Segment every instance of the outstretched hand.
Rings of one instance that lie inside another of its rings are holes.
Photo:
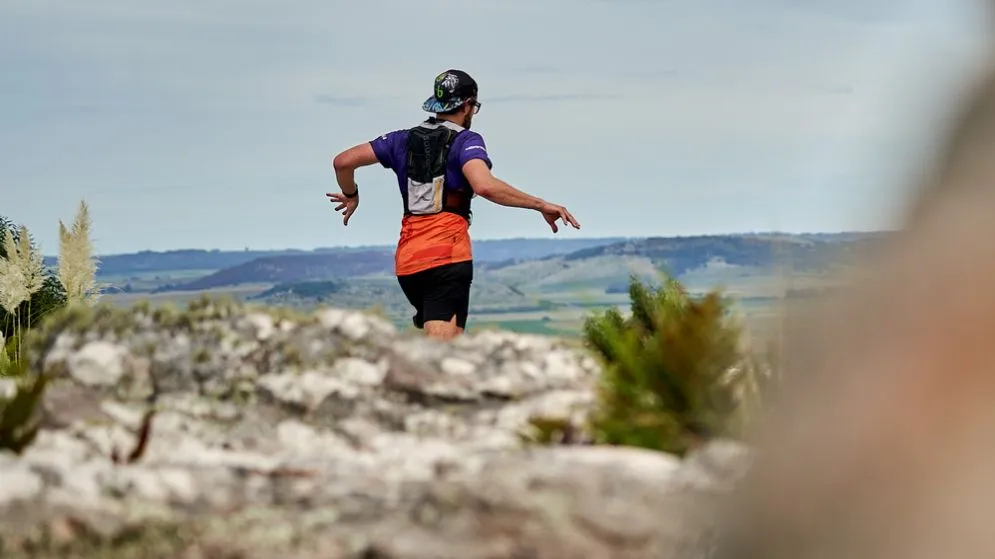
[[[554,204],[547,203],[539,210],[545,220],[550,226],[554,233],[558,232],[557,220],[562,219],[564,225],[568,224],[572,226],[576,229],[580,229],[580,225],[565,207]]]
[[[336,212],[343,211],[343,225],[347,226],[350,218],[357,209],[359,202],[359,196],[351,198],[346,197],[343,193],[339,192],[335,193],[325,193],[332,203],[338,202],[340,204],[334,208]]]

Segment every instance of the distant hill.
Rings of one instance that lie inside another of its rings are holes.
[[[777,276],[781,267],[795,274],[821,274],[846,263],[861,250],[868,248],[881,239],[881,235],[829,235],[818,237],[806,235],[771,235],[747,234],[637,239],[529,261],[507,261],[486,264],[480,267],[480,279],[502,283],[533,294],[573,291],[603,291],[610,294],[627,292],[628,277],[633,275],[644,281],[657,282],[664,271],[674,275],[691,287],[742,282],[751,277]]]
[[[796,271],[819,271],[848,257],[852,253],[884,237],[877,233],[767,234],[711,235],[678,237],[569,239],[514,239],[474,241],[474,253],[481,276],[505,285],[526,289],[532,286],[540,291],[566,286],[591,289],[606,285],[619,286],[631,272],[649,278],[664,269],[680,277],[692,271],[735,269],[761,270],[784,265]],[[280,284],[321,281],[361,276],[392,275],[394,246],[355,248],[326,248],[309,251],[254,252],[178,251],[102,257],[102,273],[110,275],[116,272],[196,270],[207,272],[202,276],[176,276],[146,288],[155,292],[178,291],[197,291],[249,284]],[[228,261],[236,263],[216,270],[211,266]]]
[[[363,275],[389,273],[393,268],[394,256],[393,251],[380,250],[376,251],[329,253],[317,253],[264,257],[218,271],[206,276],[192,281],[175,284],[167,284],[158,288],[153,292],[182,291],[198,291],[251,283],[285,283],[350,277]]]
[[[253,250],[235,251],[184,249],[160,252],[152,251],[143,251],[136,253],[99,255],[98,276],[103,277],[126,277],[144,274],[192,271],[216,271],[244,264],[262,258],[289,256],[302,256],[348,254],[394,251],[395,246],[375,245],[362,247],[324,247],[311,250]],[[473,241],[473,247],[476,261],[483,262],[517,259],[532,259],[620,242],[626,238],[607,238],[561,239],[531,239],[525,238]],[[45,257],[46,265],[53,266],[57,264],[57,257]]]
[[[99,256],[98,275],[102,277],[115,276],[126,276],[147,273],[156,273],[195,270],[216,270],[245,263],[263,257],[309,254],[307,251],[297,250],[265,251],[230,251],[185,249],[161,252],[143,251],[136,253],[104,255]],[[57,266],[57,257],[45,257],[46,265]]]
[[[494,240],[473,240],[473,249],[475,261],[482,263],[516,260],[524,261],[571,253],[580,250],[593,248],[621,242],[629,239],[622,237],[611,237],[607,238],[588,238],[574,239],[570,238],[534,239],[525,238]]]
[[[348,283],[340,280],[324,280],[322,281],[300,282],[288,282],[280,283],[254,296],[250,296],[248,300],[267,300],[271,301],[279,299],[312,299],[320,301],[330,296],[341,292],[348,288]]]
[[[605,256],[634,256],[646,258],[659,265],[664,266],[673,274],[680,275],[716,260],[735,266],[763,267],[772,265],[778,257],[789,258],[797,264],[805,266],[817,266],[825,259],[830,243],[811,240],[801,237],[786,237],[770,238],[758,236],[709,235],[696,237],[655,237],[585,249],[567,254],[562,258],[567,262]]]
[[[864,237],[849,235],[828,236],[800,235],[709,235],[688,237],[655,237],[635,240],[579,250],[563,256],[564,261],[569,262],[607,256],[631,256],[645,258],[679,276],[691,270],[705,266],[712,262],[719,261],[726,265],[763,268],[781,264],[789,265],[793,268],[803,270],[824,268],[847,256],[851,250],[861,247],[865,242],[877,240],[875,235]]]

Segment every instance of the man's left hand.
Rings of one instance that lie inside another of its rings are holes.
[[[576,229],[580,229],[580,225],[565,207],[547,202],[539,209],[545,220],[549,225],[554,233],[558,232],[557,220],[562,219],[564,225],[568,224],[572,226]]]
[[[347,226],[350,218],[357,209],[359,202],[359,195],[351,198],[347,197],[341,192],[335,193],[326,193],[326,195],[330,200],[330,202],[337,202],[340,204],[335,207],[335,211],[343,211],[343,224]]]

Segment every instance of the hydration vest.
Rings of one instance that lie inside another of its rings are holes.
[[[410,129],[407,142],[407,181],[401,192],[405,215],[431,215],[443,212],[450,212],[461,216],[470,221],[471,215],[470,205],[473,194],[470,189],[457,189],[445,185],[448,158],[451,146],[458,135],[465,129],[451,122],[432,117],[419,125]]]

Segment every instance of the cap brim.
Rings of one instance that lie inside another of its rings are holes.
[[[463,101],[461,100],[454,100],[448,103],[443,103],[433,96],[428,98],[422,105],[422,109],[427,112],[440,113],[452,110],[458,107]]]

